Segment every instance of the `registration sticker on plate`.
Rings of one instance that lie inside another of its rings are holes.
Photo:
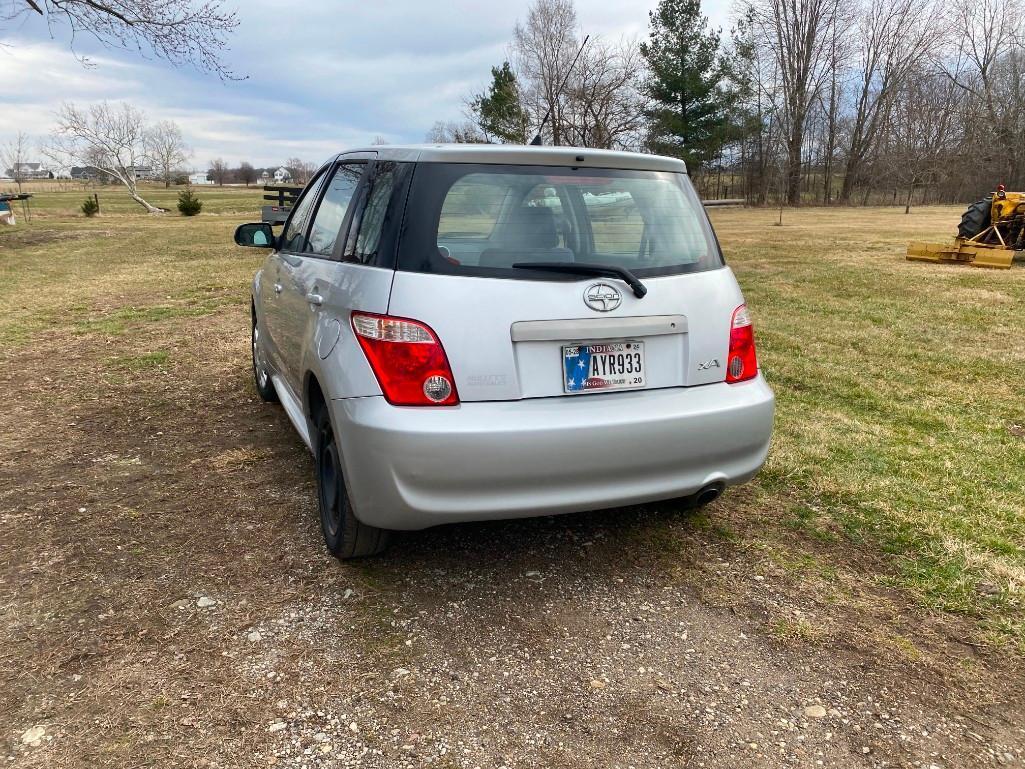
[[[643,342],[623,342],[568,346],[563,347],[564,371],[564,384],[566,393],[577,393],[604,390],[638,388],[645,386],[645,369]]]

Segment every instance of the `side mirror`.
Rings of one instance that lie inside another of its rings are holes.
[[[240,224],[234,233],[234,241],[238,246],[263,248],[274,248],[277,240],[270,224],[263,222]]]

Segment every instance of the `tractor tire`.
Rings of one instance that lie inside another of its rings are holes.
[[[958,238],[971,239],[986,229],[990,224],[992,198],[991,196],[970,205],[963,215],[958,230]]]

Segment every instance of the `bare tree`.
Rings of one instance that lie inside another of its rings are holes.
[[[144,114],[126,103],[114,106],[104,102],[82,110],[69,102],[63,105],[57,115],[57,123],[50,144],[43,152],[59,164],[91,166],[107,177],[125,186],[131,197],[151,214],[163,213],[163,210],[148,203],[138,192],[136,169],[145,164],[147,157],[145,146],[146,129]]]
[[[18,132],[14,138],[0,147],[0,170],[8,172],[16,184],[20,194],[23,183],[27,177],[27,171],[28,155],[30,144],[29,136],[23,132]]]
[[[806,124],[810,109],[828,71],[833,27],[839,20],[842,0],[749,0],[749,15],[764,45],[774,58],[780,81],[779,92],[773,96],[786,136],[786,200],[791,205],[799,205],[801,196],[802,166]]]
[[[466,143],[470,144],[483,143],[488,143],[487,139],[474,124],[468,121],[460,123],[452,121],[436,121],[425,136],[425,141],[432,143]]]
[[[952,81],[936,73],[917,69],[902,85],[881,140],[882,152],[896,185],[905,189],[905,214],[910,213],[914,188],[935,178],[948,155],[956,153],[959,137],[957,129],[958,119],[957,105],[958,89]]]
[[[923,58],[936,44],[940,27],[937,21],[939,16],[932,0],[867,0],[859,10],[859,60],[857,64],[859,75],[854,113],[851,120],[845,172],[840,198],[847,203],[855,185],[859,182],[862,166],[871,153],[896,96],[909,76]]]
[[[301,185],[305,185],[313,175],[316,170],[316,165],[310,162],[304,161],[297,157],[292,157],[285,162],[284,166],[289,173],[292,182]]]
[[[643,65],[636,41],[625,41],[617,47],[599,39],[592,39],[580,58],[576,70],[571,76],[566,92],[562,131],[568,143],[586,147],[626,149],[635,149],[640,146],[644,123],[640,82]]]
[[[237,180],[243,182],[247,187],[252,183],[256,181],[258,177],[256,170],[250,162],[242,161],[235,173]]]
[[[1006,88],[1006,81],[1002,76],[1009,74],[1007,64],[1022,54],[1025,35],[1025,19],[1021,0],[957,0],[949,6],[946,23],[958,32],[954,37],[953,53],[945,64],[945,73],[959,87],[969,94],[982,108],[989,136],[980,137],[982,146],[998,147],[997,163],[1000,173],[1016,179],[1021,174],[1025,151],[1015,129],[1021,118],[1020,105],[1008,104],[999,93]]]
[[[222,186],[227,179],[229,172],[229,168],[226,162],[222,158],[217,158],[209,162],[209,166],[208,177],[212,179],[217,185]]]
[[[157,171],[166,188],[169,188],[176,174],[192,155],[185,143],[180,128],[172,121],[165,120],[157,123],[149,128],[145,134],[145,149],[150,162]]]
[[[514,32],[513,50],[517,75],[523,89],[525,105],[533,113],[535,125],[539,125],[544,115],[550,112],[550,118],[546,129],[553,145],[563,144],[565,128],[565,112],[558,91],[568,72],[578,47],[576,12],[572,0],[534,0],[529,9],[527,20],[524,24],[517,23]]]
[[[239,23],[235,12],[226,10],[222,0],[207,0],[198,5],[191,0],[0,0],[0,22],[16,23],[25,14],[38,14],[44,18],[53,38],[61,28],[66,29],[72,41],[80,34],[91,35],[106,45],[153,54],[177,66],[188,63],[202,70],[214,72],[223,78],[237,79],[222,59],[227,36],[237,28]]]

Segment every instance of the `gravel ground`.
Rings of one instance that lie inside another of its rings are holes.
[[[233,306],[178,326],[153,324],[130,344],[172,344],[173,366],[104,380],[113,397],[96,396],[96,372],[129,341],[59,332],[0,374],[9,402],[0,426],[0,761],[19,767],[531,767],[974,767],[1023,765],[1025,750],[1021,664],[1012,651],[975,643],[970,618],[928,613],[908,596],[861,577],[887,567],[868,548],[793,540],[794,552],[774,552],[750,534],[767,511],[749,490],[735,489],[701,514],[680,512],[672,503],[555,518],[457,526],[401,536],[381,559],[340,565],[324,553],[314,512],[311,461],[279,409],[254,402],[246,369],[246,317]],[[829,575],[788,565],[798,554],[829,565]],[[56,372],[49,363],[56,353],[67,364]]]

